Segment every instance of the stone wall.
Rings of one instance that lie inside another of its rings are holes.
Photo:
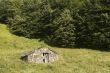
[[[50,49],[41,48],[43,49],[34,50],[34,52],[32,54],[28,55],[28,61],[31,62],[40,63],[44,63],[53,62],[58,59],[58,55],[54,52],[49,50]]]

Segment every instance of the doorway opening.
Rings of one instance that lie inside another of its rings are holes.
[[[43,53],[43,61],[44,63],[48,63],[49,61],[49,53]]]

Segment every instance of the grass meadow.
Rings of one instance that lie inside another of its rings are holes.
[[[84,48],[62,48],[52,47],[46,44],[42,41],[39,41],[39,39],[30,39],[22,37],[21,37],[11,34],[6,26],[7,25],[0,24],[0,73],[110,73],[110,52],[101,51],[97,50],[88,49]],[[24,52],[32,50],[37,48],[41,46],[41,44],[42,44],[47,47],[48,47],[53,50],[59,54],[59,60],[55,62],[46,64],[40,64],[24,62],[25,61],[20,60],[20,55]]]

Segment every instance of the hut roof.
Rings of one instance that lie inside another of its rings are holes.
[[[49,52],[47,51],[51,51],[55,53],[55,54],[57,53],[47,48],[39,48],[37,49],[36,49],[32,51],[26,52],[21,55],[21,57],[27,56],[33,54],[34,52],[39,50],[43,52],[44,53]]]

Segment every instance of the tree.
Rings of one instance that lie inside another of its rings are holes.
[[[78,22],[76,26],[77,26],[77,34],[76,34],[78,39],[77,40],[77,44],[80,46],[86,47],[99,48],[109,49],[110,47],[109,48],[110,39],[108,38],[110,34],[109,35],[110,29],[109,31],[110,23],[110,15],[109,10],[110,8],[107,4],[106,6],[104,1],[103,3],[102,0],[86,0],[83,5],[83,6],[78,12],[78,16],[81,21],[80,23]],[[108,3],[110,2],[108,1],[105,2]]]
[[[50,38],[49,36],[50,42],[51,43],[55,45],[61,47],[74,47],[75,45],[75,35],[74,30],[75,30],[74,26],[73,19],[71,16],[70,11],[67,9],[65,9],[61,14],[61,16],[60,17],[55,19],[53,23],[53,25],[56,25],[56,30],[55,31],[51,36]]]

